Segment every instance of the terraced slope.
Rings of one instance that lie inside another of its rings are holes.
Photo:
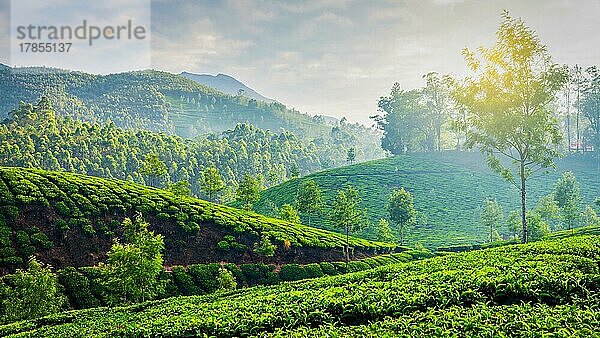
[[[107,337],[118,336],[142,336],[281,337],[328,336],[332,337],[429,336],[459,337],[522,336],[585,337],[597,336],[600,320],[598,291],[600,286],[600,236],[585,236],[523,245],[514,245],[394,265],[356,273],[268,287],[261,287],[197,297],[179,297],[122,308],[73,311],[38,319],[0,326],[0,335],[39,337],[87,336]]]
[[[320,172],[273,187],[264,191],[257,205],[258,211],[267,212],[269,200],[279,206],[285,203],[293,203],[299,185],[303,179],[313,179],[323,189],[325,201],[330,204],[337,190],[349,184],[357,188],[371,222],[375,223],[382,217],[386,217],[385,205],[390,192],[395,188],[404,187],[414,195],[416,207],[421,215],[419,225],[408,234],[408,245],[413,245],[418,242],[431,247],[471,244],[485,241],[487,232],[480,225],[480,208],[487,196],[497,198],[504,208],[505,215],[512,210],[518,210],[520,201],[520,192],[513,186],[507,183],[491,172],[478,153],[454,152],[440,153],[421,153],[398,156]],[[600,195],[600,175],[592,158],[572,156],[559,161],[557,170],[547,175],[539,175],[532,178],[529,183],[528,201],[531,207],[540,196],[550,193],[557,178],[565,171],[570,170],[574,172],[580,184],[585,203],[591,204],[596,197]],[[334,229],[324,216],[312,222],[312,225],[326,229]],[[501,234],[507,229],[500,229]]]
[[[315,228],[297,225],[193,198],[175,196],[169,192],[115,179],[104,179],[77,174],[29,169],[0,167],[0,271],[6,272],[21,265],[26,258],[35,253],[44,261],[50,263],[55,267],[92,265],[103,259],[114,238],[119,236],[122,230],[120,225],[123,219],[140,213],[151,223],[151,228],[165,237],[165,260],[167,265],[217,262],[224,261],[239,263],[262,261],[266,263],[298,262],[305,263],[343,259],[344,236]],[[352,238],[351,244],[356,258],[389,250],[391,245]],[[277,248],[274,257],[262,257],[254,253],[252,248],[265,235]]]

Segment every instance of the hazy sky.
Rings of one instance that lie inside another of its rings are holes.
[[[431,71],[460,75],[465,68],[460,49],[492,44],[502,10],[509,10],[513,16],[521,17],[538,32],[558,63],[600,64],[600,37],[599,32],[600,0],[478,1],[444,0],[384,1],[344,1],[332,0],[296,1],[178,1],[156,0],[152,2],[152,63],[154,68],[173,72],[224,73],[232,75],[264,95],[306,112],[348,117],[354,121],[368,122],[368,116],[376,112],[377,99],[388,92],[395,81],[407,89],[423,85],[422,75]],[[0,0],[3,22],[8,20],[7,0]],[[3,24],[0,39],[6,41],[7,27]],[[113,66],[107,62],[103,72],[110,72]],[[0,60],[6,60],[6,51],[1,51]]]

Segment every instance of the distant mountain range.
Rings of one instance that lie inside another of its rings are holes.
[[[239,91],[243,91],[243,95],[249,98],[266,102],[268,103],[275,102],[275,100],[265,97],[243,83],[231,76],[224,74],[219,74],[215,76],[208,74],[197,74],[186,72],[182,72],[180,75],[186,78],[194,81],[198,83],[215,89],[226,94],[233,95],[238,95]]]

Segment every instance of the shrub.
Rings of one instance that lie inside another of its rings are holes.
[[[289,264],[282,266],[280,272],[280,276],[281,280],[286,281],[294,281],[308,278],[311,276],[307,272],[304,267],[297,264]]]
[[[217,264],[196,264],[188,266],[188,272],[193,279],[194,283],[199,289],[203,293],[210,293],[215,292],[218,288],[217,278],[219,271],[220,266]]]
[[[218,290],[232,290],[236,288],[237,284],[233,275],[231,272],[223,267],[221,267],[218,272],[217,280]]]
[[[304,268],[307,274],[308,274],[310,278],[314,278],[323,277],[324,273],[318,263],[311,263],[313,264],[308,264],[304,266]]]
[[[27,270],[18,270],[15,274],[3,277],[5,281],[8,281],[9,288],[5,298],[2,303],[5,312],[4,317],[10,321],[35,318],[58,312],[66,307],[67,303],[67,299],[61,292],[61,287],[55,274],[51,272],[49,267],[44,266],[32,258],[29,262]]]
[[[184,296],[195,295],[200,294],[200,290],[198,288],[194,283],[192,276],[189,275],[184,267],[180,266],[174,266],[172,269],[172,279],[174,283],[177,288],[180,295],[186,295]]]
[[[47,250],[53,247],[53,244],[45,233],[39,232],[37,232],[30,236],[31,242],[35,245],[45,250]]]
[[[275,268],[275,265],[257,264],[242,264],[240,267],[245,280],[248,286],[261,285],[271,285],[279,283],[279,276],[274,272]]]
[[[323,273],[330,276],[337,275],[338,273],[334,265],[329,262],[320,262],[319,265]]]
[[[219,241],[217,244],[217,248],[224,251],[228,251],[230,248],[230,244],[226,241]]]
[[[76,309],[90,308],[99,306],[99,300],[92,294],[88,277],[82,274],[72,267],[68,267],[58,271],[58,281],[64,288],[64,292],[73,308]]]
[[[55,209],[58,214],[59,215],[63,217],[70,217],[71,215],[71,210],[66,204],[64,201],[60,201],[55,204]]]

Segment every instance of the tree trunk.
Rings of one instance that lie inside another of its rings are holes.
[[[521,192],[522,216],[522,243],[526,243],[528,238],[527,228],[526,211],[526,188],[525,169],[524,160],[521,160],[520,165]]]
[[[345,252],[346,256],[346,261],[348,264],[349,260],[349,229],[350,228],[346,227],[346,248]]]

